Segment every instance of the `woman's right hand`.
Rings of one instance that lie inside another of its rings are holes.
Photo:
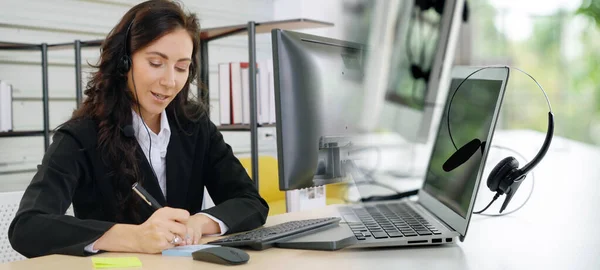
[[[190,216],[189,212],[185,210],[167,207],[163,207],[158,210],[142,224],[138,225],[136,232],[137,246],[139,251],[145,253],[159,253],[166,249],[174,247],[176,244],[171,243],[175,236],[179,236],[183,240],[178,244],[185,244],[187,229],[185,224]]]

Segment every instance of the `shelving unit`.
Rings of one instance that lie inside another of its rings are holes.
[[[76,108],[78,108],[82,102],[83,98],[82,83],[82,77],[81,54],[81,49],[88,47],[98,47],[102,44],[103,40],[93,40],[87,41],[75,40],[73,46],[74,44],[75,60],[75,67],[76,89]]]
[[[49,105],[48,82],[48,50],[49,46],[47,43],[35,44],[18,43],[8,42],[0,42],[0,50],[25,51],[41,51],[42,84],[42,95],[43,117],[43,129],[40,131],[18,131],[0,132],[0,138],[15,137],[44,136],[44,151],[46,151],[49,146],[50,133],[49,124]]]
[[[236,35],[248,35],[250,107],[250,124],[218,126],[219,131],[238,132],[250,132],[251,142],[252,177],[258,190],[258,128],[265,127],[274,127],[276,124],[257,124],[256,64],[256,34],[270,33],[272,29],[282,29],[289,30],[304,29],[333,26],[332,23],[300,18],[300,19],[260,22],[251,21],[245,24],[211,28],[201,30],[200,54],[201,66],[199,70],[199,76],[200,82],[197,86],[197,96],[204,104],[209,104],[209,90],[201,86],[209,86],[209,61],[208,42]],[[44,135],[44,152],[48,148],[50,135],[49,124],[48,72],[48,66],[47,53],[49,48],[58,49],[73,48],[75,57],[76,99],[77,109],[83,101],[82,80],[81,49],[88,47],[99,47],[104,40],[92,40],[86,41],[76,40],[72,43],[46,44],[48,43],[34,44],[0,42],[0,50],[27,50],[31,51],[42,50],[42,76],[43,130],[39,131],[26,131],[0,132],[0,138],[9,137],[37,136]]]

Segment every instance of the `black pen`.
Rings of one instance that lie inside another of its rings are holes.
[[[132,187],[133,191],[139,195],[146,203],[154,209],[155,212],[157,210],[163,207],[140,185],[139,186],[137,181],[136,183],[134,183]]]
[[[150,206],[151,206],[155,211],[163,207],[143,188],[143,187],[136,182],[137,183],[134,183],[132,187],[133,191],[137,194]],[[176,244],[181,243],[182,239],[179,235],[175,235],[175,237],[169,242],[172,244]],[[186,236],[186,240],[190,238],[187,234]]]

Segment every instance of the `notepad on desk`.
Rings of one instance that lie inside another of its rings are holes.
[[[136,257],[93,257],[92,260],[94,267],[98,269],[109,268],[116,268],[137,267],[141,267],[142,265],[141,261]]]
[[[193,252],[207,248],[214,247],[218,247],[218,245],[212,245],[205,244],[201,245],[192,245],[178,246],[173,248],[167,249],[162,251],[162,255],[165,256],[177,256],[192,257]]]

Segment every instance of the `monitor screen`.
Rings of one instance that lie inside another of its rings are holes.
[[[465,218],[470,204],[485,148],[490,146],[485,143],[490,134],[492,122],[502,87],[503,80],[470,79],[464,82],[460,88],[456,89],[463,79],[453,78],[450,85],[447,101],[442,116],[436,140],[432,151],[430,163],[427,171],[423,189],[456,213]],[[457,158],[456,152],[463,147],[473,149],[470,154]],[[455,160],[461,160],[458,164]]]
[[[411,11],[409,16],[403,18],[403,20],[397,20],[394,48],[397,48],[392,53],[386,97],[388,101],[402,105],[418,110],[423,110],[426,103],[434,103],[436,100],[426,101],[427,83],[431,78],[430,74],[433,67],[434,59],[438,50],[438,46],[445,46],[446,41],[440,39],[440,36],[442,15],[432,8],[423,10],[416,6]]]
[[[374,23],[372,30],[371,45],[378,49],[369,54],[369,59],[365,87],[371,93],[365,102],[370,108],[361,121],[361,127],[368,131],[383,131],[394,132],[406,141],[414,143],[427,143],[432,139],[435,128],[434,110],[443,106],[443,100],[449,79],[451,64],[454,60],[455,50],[462,18],[463,0],[451,0],[441,1],[442,9],[420,7],[416,2],[408,0],[401,1],[376,1],[382,6],[373,17]],[[398,10],[394,13],[388,12],[388,10]]]

